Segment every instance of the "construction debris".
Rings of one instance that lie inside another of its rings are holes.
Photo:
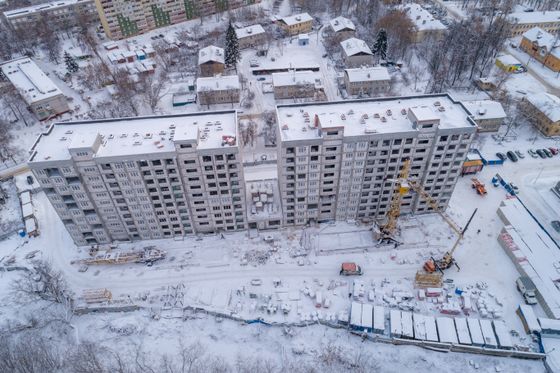
[[[155,248],[155,246],[148,246],[140,250],[122,251],[115,251],[109,250],[103,251],[99,251],[91,258],[75,261],[75,263],[90,265],[113,264],[138,263],[152,263],[165,258],[166,256],[166,252],[162,250]]]
[[[102,288],[100,289],[94,289],[84,290],[82,294],[82,299],[88,304],[103,303],[111,301],[112,297],[112,293],[106,288]]]

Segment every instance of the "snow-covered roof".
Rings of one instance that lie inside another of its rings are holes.
[[[128,157],[136,155],[147,155],[155,153],[170,153],[175,152],[175,143],[181,141],[193,141],[197,143],[198,149],[222,148],[222,136],[230,136],[237,137],[237,116],[234,110],[229,111],[207,112],[163,116],[124,118],[115,119],[56,123],[49,128],[48,132],[40,135],[32,150],[32,156],[28,163],[56,161],[70,159],[69,149],[76,149],[88,147],[100,140],[100,144],[95,154],[94,158],[119,157]]]
[[[235,30],[238,39],[240,39],[254,35],[262,34],[266,33],[263,27],[259,24],[255,24],[244,28],[236,29]]]
[[[475,101],[463,101],[463,104],[472,115],[475,120],[484,119],[503,119],[507,117],[507,116],[502,106],[499,102],[490,100],[479,100]]]
[[[516,12],[509,14],[508,19],[512,22],[518,24],[534,24],[541,23],[560,22],[560,11],[548,11],[544,12]]]
[[[524,38],[535,44],[540,48],[544,47],[548,53],[552,54],[559,58],[560,58],[560,52],[558,48],[558,41],[555,36],[542,29],[538,27],[534,27],[523,34],[523,38]]]
[[[537,93],[528,95],[524,98],[528,101],[545,115],[553,122],[560,121],[560,98],[554,95],[548,93],[542,92]]]
[[[366,42],[360,39],[354,38],[350,38],[343,41],[342,40],[341,45],[344,51],[347,56],[351,56],[361,54],[373,55],[371,49],[367,46]]]
[[[22,96],[27,104],[31,104],[60,95],[63,93],[30,58],[21,58],[4,63],[1,67],[2,71]]]
[[[334,32],[347,31],[355,31],[355,26],[353,22],[349,19],[341,16],[335,18],[330,21],[330,25]]]
[[[444,25],[425,9],[417,3],[412,3],[404,5],[399,8],[405,11],[405,12],[418,29],[418,31],[435,30],[445,30],[448,28]]]
[[[4,12],[4,15],[6,19],[16,18],[21,16],[44,11],[51,10],[68,6],[74,5],[78,3],[91,3],[92,8],[94,5],[92,0],[58,0],[60,1],[49,2],[27,7],[19,8]]]
[[[239,89],[240,87],[239,77],[236,75],[230,75],[228,76],[202,77],[197,79],[197,92],[212,91],[219,91],[233,89]]]
[[[322,132],[317,128],[344,127],[344,137],[350,137],[403,132],[409,132],[413,134],[418,131],[414,123],[414,116],[419,120],[439,120],[439,129],[476,128],[468,112],[460,102],[454,100],[447,94],[430,95],[346,101],[305,104],[277,105],[277,117],[282,141],[309,140],[322,138]]]
[[[199,62],[198,60],[199,65],[209,62],[213,62],[224,63],[225,61],[224,53],[224,49],[212,45],[207,47],[200,49],[199,54]]]
[[[505,54],[500,56],[499,57],[498,55],[497,60],[501,61],[501,63],[507,66],[514,65],[522,65],[522,64],[518,59],[513,56],[509,54]]]
[[[289,26],[299,24],[305,22],[311,21],[314,19],[307,13],[302,13],[290,16],[281,18],[280,20]]]
[[[374,67],[363,67],[359,68],[345,69],[345,72],[348,76],[348,80],[351,82],[360,82],[383,81],[388,81],[391,79],[388,71],[386,67],[378,66]]]
[[[320,75],[312,71],[292,71],[288,72],[272,73],[272,81],[274,87],[288,86],[301,85],[314,85],[320,82]]]

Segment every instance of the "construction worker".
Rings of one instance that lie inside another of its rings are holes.
[[[480,234],[481,233],[481,229],[478,229],[477,232],[477,234]]]

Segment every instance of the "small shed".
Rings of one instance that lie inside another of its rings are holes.
[[[465,318],[455,318],[455,325],[459,342],[460,344],[471,345],[472,345],[472,341],[469,332],[467,321]]]
[[[478,319],[474,318],[467,318],[467,323],[469,330],[471,338],[471,341],[473,345],[481,347],[484,346],[484,338],[481,329],[480,324]]]
[[[403,311],[402,310],[401,315],[402,336],[408,338],[414,338],[413,316],[411,312],[407,311]]]
[[[481,319],[479,320],[482,333],[484,339],[484,343],[485,347],[490,348],[497,348],[498,344],[497,340],[495,336],[491,321],[485,319]]]
[[[443,317],[438,317],[436,320],[437,327],[439,335],[440,342],[447,343],[457,344],[458,340],[453,318]]]
[[[187,105],[187,104],[196,102],[196,96],[194,93],[186,92],[177,92],[179,93],[174,93],[172,97],[172,106],[175,107],[179,107]]]
[[[22,205],[22,214],[24,219],[31,217],[34,215],[33,209],[33,205],[31,203],[27,203]]]
[[[414,334],[416,339],[421,340],[426,340],[426,334],[425,319],[424,315],[416,313],[413,314],[414,326]]]
[[[309,45],[309,41],[310,39],[308,34],[299,34],[298,37],[298,45],[302,46],[306,46]]]
[[[34,217],[30,217],[26,219],[25,218],[24,224],[25,222],[25,229],[29,237],[35,237],[39,236],[39,232],[38,230],[37,223]]]
[[[373,328],[373,306],[370,304],[362,304],[361,326],[363,330],[368,332],[372,332]]]
[[[390,327],[391,337],[395,337],[400,338],[402,335],[401,313],[401,311],[399,310],[391,310],[390,315]]]
[[[495,64],[504,71],[514,73],[518,73],[526,71],[525,67],[523,67],[522,63],[513,56],[509,54],[497,56]]]
[[[357,302],[352,302],[351,306],[350,319],[350,327],[355,330],[359,330],[361,327],[362,304]]]
[[[537,334],[541,333],[541,328],[536,316],[534,312],[532,307],[528,305],[520,304],[517,310],[517,313],[521,320],[524,326],[525,331],[528,333],[537,333]]]
[[[385,332],[385,308],[381,306],[374,306],[373,313],[374,320],[373,321],[373,332],[377,333],[382,334]]]
[[[503,349],[507,349],[510,350],[514,348],[514,345],[511,336],[507,327],[503,320],[493,320],[493,324],[496,336],[497,336],[498,346]]]
[[[424,320],[426,332],[426,340],[435,342],[439,341],[438,332],[436,325],[436,321],[434,316],[424,316]]]
[[[466,158],[463,164],[461,172],[461,175],[475,174],[479,172],[483,169],[484,165],[482,158],[479,153],[473,152],[468,152]]]

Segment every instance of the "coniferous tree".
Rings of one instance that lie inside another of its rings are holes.
[[[79,67],[77,63],[73,57],[66,51],[65,50],[64,57],[64,61],[66,65],[67,73],[70,74],[74,73],[78,71]]]
[[[381,60],[386,60],[387,56],[387,34],[385,29],[381,28],[378,32],[376,38],[376,40],[373,46],[372,51],[374,54],[379,54]]]
[[[230,67],[233,66],[235,67],[237,62],[240,60],[240,55],[238,39],[234,29],[230,21],[226,34],[225,53],[225,64]]]

